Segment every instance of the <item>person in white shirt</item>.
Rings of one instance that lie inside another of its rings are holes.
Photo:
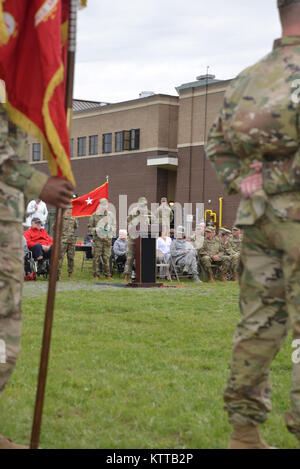
[[[29,227],[31,227],[31,222],[32,218],[39,218],[41,221],[42,228],[45,224],[47,219],[48,213],[47,207],[45,203],[39,198],[36,199],[31,201],[30,201],[27,207],[27,208],[26,212],[28,216],[26,219],[25,225]]]
[[[172,242],[171,238],[167,236],[163,233],[161,233],[161,236],[157,238],[156,246],[157,252],[157,262],[161,264],[163,260],[167,263],[169,263],[170,257],[170,247]],[[159,276],[162,277],[163,275],[163,267],[159,267]]]

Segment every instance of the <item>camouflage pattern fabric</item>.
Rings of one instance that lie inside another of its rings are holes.
[[[239,265],[240,255],[240,253],[236,251],[233,247],[233,243],[231,238],[228,237],[227,239],[221,239],[221,245],[224,253],[229,259],[229,263],[228,270],[226,271],[230,271],[233,273],[237,273]]]
[[[275,41],[273,51],[259,62],[240,74],[230,85],[225,95],[223,107],[211,130],[206,147],[206,153],[216,170],[218,178],[224,183],[228,194],[237,193],[242,180],[255,172],[249,166],[254,162],[262,162],[263,188],[249,198],[242,197],[238,210],[236,224],[244,229],[241,258],[241,307],[242,317],[235,334],[230,378],[224,396],[230,420],[234,425],[243,425],[247,422],[262,423],[271,407],[268,378],[269,368],[286,334],[287,322],[291,321],[294,339],[300,339],[300,254],[299,250],[300,220],[300,161],[299,138],[299,97],[297,91],[300,74],[299,64],[300,56],[300,37],[293,37],[284,37]],[[300,364],[294,366],[292,378],[292,410],[286,419],[288,429],[300,439]]]
[[[291,220],[279,220],[270,208],[265,217],[254,225],[245,227],[241,256],[240,287],[240,304],[242,317],[237,327],[234,339],[233,357],[231,365],[231,373],[224,395],[226,408],[229,414],[230,422],[235,425],[245,425],[249,423],[263,423],[271,409],[271,392],[269,378],[269,371],[271,363],[278,352],[286,336],[290,324],[293,330],[293,337],[300,339],[300,247],[299,243],[300,235],[300,224]],[[300,364],[293,364],[291,397],[293,411],[286,416],[289,430],[300,439]],[[276,231],[273,229],[276,222]]]
[[[141,206],[135,206],[127,218],[128,232],[129,233],[126,254],[126,262],[124,270],[124,275],[131,275],[133,267],[135,256],[135,240],[131,234],[131,229],[138,225],[142,226],[147,227],[152,223],[156,222],[157,218],[147,209],[147,200],[144,198],[140,198],[139,202]],[[140,222],[137,224],[135,223]]]
[[[201,249],[198,249],[197,254],[198,262],[201,262],[205,271],[211,275],[213,275],[212,268],[212,264],[217,264],[224,275],[229,271],[230,267],[230,257],[224,253],[224,250],[220,241],[216,236],[211,240],[205,238]],[[217,255],[220,257],[220,261],[216,261],[212,260],[212,256],[214,256]]]
[[[112,247],[112,237],[115,232],[115,218],[111,211],[105,210],[103,213],[96,212],[90,217],[88,225],[88,233],[93,236],[93,244],[92,248],[93,262],[93,274],[99,276],[100,274],[100,270],[99,265],[102,256],[103,266],[103,272],[106,277],[111,277],[110,266],[110,259]]]
[[[6,113],[2,105],[0,103],[0,257],[0,337],[2,353],[4,344],[4,360],[1,356],[0,371],[0,394],[4,388],[14,368],[20,347],[21,325],[21,307],[22,287],[24,271],[23,232],[22,224],[24,212],[24,197],[29,201],[39,196],[48,177],[41,173],[34,170],[28,163],[17,156],[25,157],[25,135],[14,126],[8,123]]]
[[[61,273],[64,255],[67,253],[68,269],[68,274],[72,274],[74,269],[75,247],[76,239],[75,232],[78,228],[78,221],[73,217],[65,214],[63,218],[63,224],[61,242],[60,255],[58,269],[58,277],[60,277]]]
[[[186,241],[186,239],[180,239],[178,238],[173,241],[171,245],[170,252],[172,258],[175,264],[182,267],[185,272],[196,277],[198,274],[198,269],[196,257],[196,251],[193,246],[191,242]],[[185,251],[189,251],[186,254]]]

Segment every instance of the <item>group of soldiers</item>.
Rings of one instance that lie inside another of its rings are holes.
[[[198,273],[204,269],[210,283],[215,281],[215,274],[219,273],[220,281],[226,281],[230,272],[232,280],[238,280],[238,270],[240,255],[240,249],[242,238],[241,231],[238,227],[234,226],[231,231],[223,227],[219,228],[218,235],[212,223],[208,223],[208,225],[202,224],[202,230],[196,232],[192,238],[186,238],[183,227],[178,227],[176,239],[172,244],[171,254],[175,263],[183,268],[186,273],[190,273],[195,281],[199,281]],[[104,277],[111,279],[110,261],[112,250],[112,240],[116,227],[116,221],[114,215],[108,208],[108,201],[104,197],[100,201],[97,211],[89,218],[88,227],[88,234],[92,236],[93,275],[95,279],[100,279],[100,261],[102,261]],[[129,233],[124,274],[126,284],[130,282],[135,254],[135,242],[132,230],[137,229],[137,221],[139,230],[143,229],[148,230],[151,223],[161,223],[166,222],[169,227],[174,215],[167,203],[167,199],[163,198],[160,205],[154,214],[147,208],[147,201],[146,197],[140,197],[137,204],[132,208],[127,220]],[[78,220],[72,216],[72,206],[70,205],[64,214],[60,256],[58,270],[58,280],[61,275],[63,259],[67,253],[67,260],[68,276],[72,277],[74,267],[75,247],[76,239],[75,235],[78,228]]]

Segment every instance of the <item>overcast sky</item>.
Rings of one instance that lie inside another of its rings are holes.
[[[175,86],[194,81],[198,75],[205,74],[207,69],[219,79],[231,79],[246,67],[256,62],[271,50],[274,39],[280,36],[281,32],[275,0],[104,0],[88,0],[88,8],[79,11],[78,38],[76,61],[74,98],[110,102],[118,102],[138,98],[140,91],[151,91],[158,93],[177,95]]]

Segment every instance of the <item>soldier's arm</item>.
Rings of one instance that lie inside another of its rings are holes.
[[[11,137],[9,134],[9,125],[4,107],[0,105],[0,180],[24,193],[26,199],[31,200],[37,198],[40,194],[48,178],[45,174],[37,171],[26,161],[19,158],[15,150],[11,144]],[[19,140],[21,137],[21,133],[16,130],[16,136]],[[24,135],[22,139],[26,139]]]
[[[207,157],[211,162],[215,169],[218,179],[224,184],[228,194],[235,194],[239,192],[239,186],[242,180],[240,174],[241,162],[239,156],[234,153],[230,143],[225,136],[223,127],[224,123],[224,119],[226,119],[226,108],[228,104],[225,99],[223,108],[214,123],[210,131],[205,149]]]
[[[95,218],[93,215],[89,218],[88,227],[88,234],[92,235],[94,237],[96,233],[96,229]]]

